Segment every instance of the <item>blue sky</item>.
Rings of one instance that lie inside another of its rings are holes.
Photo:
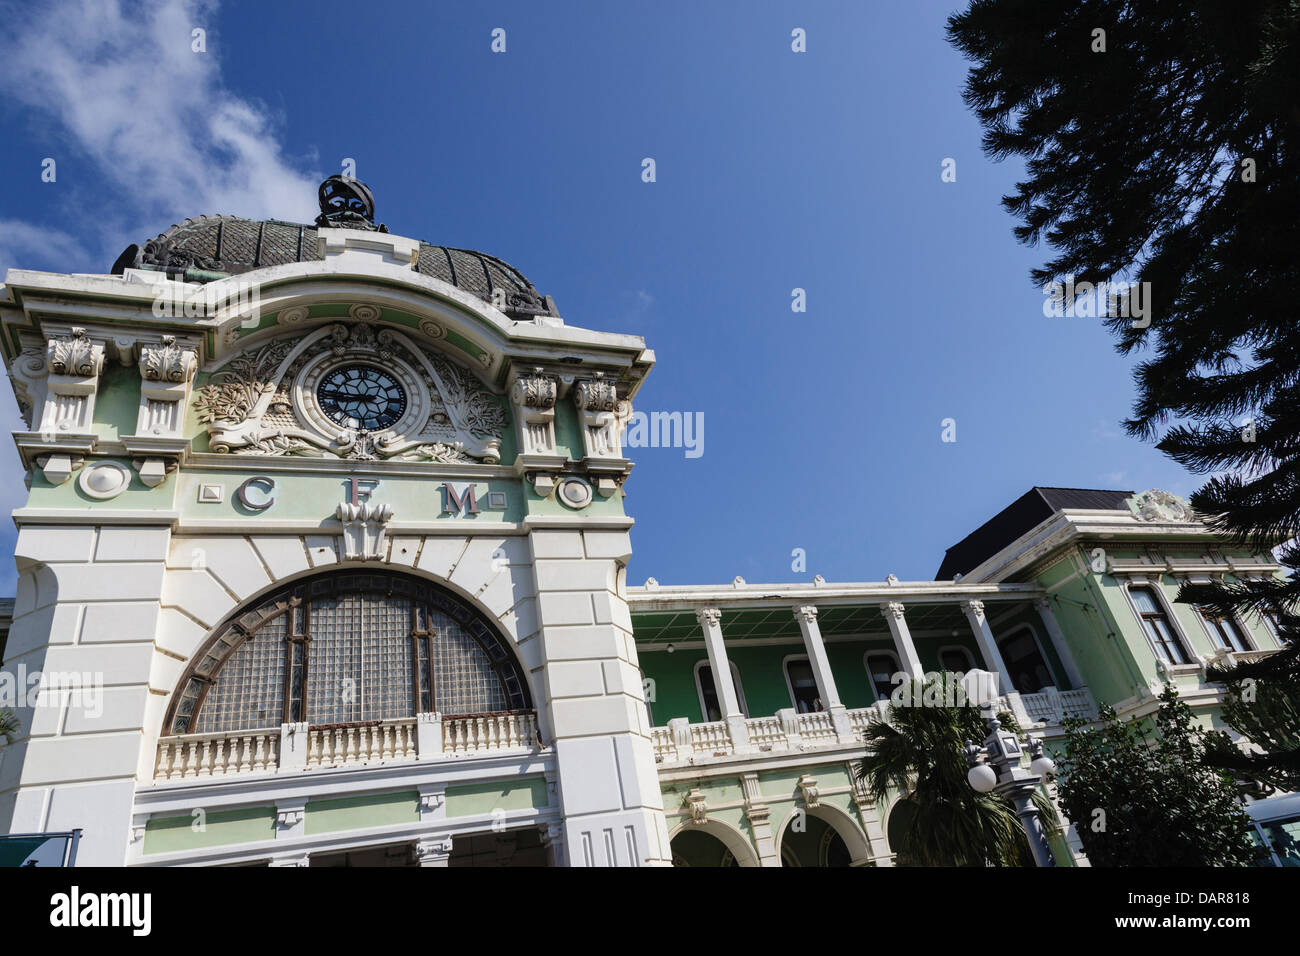
[[[573,325],[643,335],[659,360],[638,398],[637,409],[704,413],[704,455],[689,460],[681,449],[638,448],[625,506],[636,519],[631,583],[652,575],[663,583],[810,580],[931,579],[947,548],[1034,484],[1191,492],[1197,480],[1119,428],[1132,403],[1131,358],[1118,356],[1098,319],[1043,317],[1043,293],[1027,277],[1044,252],[1018,246],[1000,204],[1019,168],[983,157],[978,126],[959,98],[967,66],[943,39],[944,18],[961,4],[936,2],[370,3],[94,4],[68,1],[1,9],[8,29],[0,41],[0,170],[8,187],[0,204],[0,266],[105,273],[118,253],[192,214],[221,213],[311,220],[317,182],[352,157],[391,232],[499,255],[523,271]],[[14,452],[4,455],[5,506],[21,504],[21,475]],[[11,392],[3,390],[0,417],[20,428]],[[791,52],[792,29],[806,30],[807,53]],[[57,181],[41,183],[43,158],[57,160]],[[791,312],[792,289],[806,289],[807,312]],[[941,442],[942,419],[956,419],[956,443]],[[206,29],[206,53],[191,51],[194,27]],[[643,158],[655,159],[657,182],[641,181]],[[506,53],[490,51],[496,27],[506,30]],[[805,549],[807,571],[792,571],[792,549]],[[956,160],[956,182],[940,181],[945,158]],[[3,569],[0,586],[12,593],[12,569]]]

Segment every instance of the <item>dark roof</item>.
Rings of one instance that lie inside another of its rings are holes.
[[[260,221],[231,216],[201,216],[186,220],[144,244],[143,248],[133,245],[123,252],[113,267],[112,274],[121,274],[125,268],[156,270],[192,282],[204,282],[265,267],[321,259],[317,246],[317,226],[272,220]],[[443,280],[490,303],[495,289],[503,290],[505,302],[504,312],[515,318],[558,314],[550,297],[543,297],[521,272],[498,258],[480,252],[437,246],[421,242],[416,271]]]
[[[1035,487],[949,549],[936,575],[936,580],[950,580],[958,574],[965,574],[1057,512],[1066,509],[1101,510],[1127,510],[1126,500],[1135,493],[1130,491]]]

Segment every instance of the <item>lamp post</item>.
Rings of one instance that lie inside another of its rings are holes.
[[[993,716],[986,720],[990,732],[981,747],[968,740],[965,750],[969,765],[968,780],[973,789],[981,793],[996,792],[1010,798],[1026,835],[1037,866],[1051,867],[1056,865],[1042,821],[1032,798],[1039,781],[1045,779],[1055,768],[1054,762],[1043,753],[1042,741],[1031,738],[1029,748],[1032,761],[1028,772],[1020,766],[1024,750],[1016,734],[1001,729],[1001,723]]]

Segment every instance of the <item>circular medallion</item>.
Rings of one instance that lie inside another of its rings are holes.
[[[575,510],[584,508],[591,503],[593,496],[592,489],[588,483],[578,478],[565,478],[558,484],[558,496],[561,503]]]
[[[356,364],[344,366],[330,371],[321,379],[316,391],[317,400],[322,411],[335,423],[347,428],[374,431],[390,427],[402,417],[407,405],[406,393],[395,377],[380,367]]]
[[[81,490],[90,497],[102,500],[114,498],[127,488],[131,481],[131,471],[119,463],[111,461],[102,461],[85,468],[77,479]]]

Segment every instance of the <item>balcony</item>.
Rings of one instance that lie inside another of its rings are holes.
[[[541,748],[535,711],[523,711],[458,717],[424,714],[409,718],[353,724],[311,727],[305,724],[289,724],[259,730],[168,736],[159,739],[155,768],[155,782],[313,770],[468,757],[476,755],[535,751]]]
[[[849,736],[840,736],[828,712],[796,713],[791,709],[779,710],[776,716],[745,718],[743,724],[747,743],[737,748],[726,720],[692,724],[685,718],[672,719],[667,726],[652,728],[651,737],[656,763],[667,766],[697,764],[740,755],[760,756],[770,754],[849,750],[860,751],[863,734],[872,720],[886,718],[891,704],[879,702],[871,707],[847,710]],[[1013,713],[1024,729],[1058,728],[1067,715],[1093,720],[1097,715],[1097,704],[1088,688],[1061,692],[1049,687],[1036,694],[1011,693],[997,698],[993,703],[994,710]]]

